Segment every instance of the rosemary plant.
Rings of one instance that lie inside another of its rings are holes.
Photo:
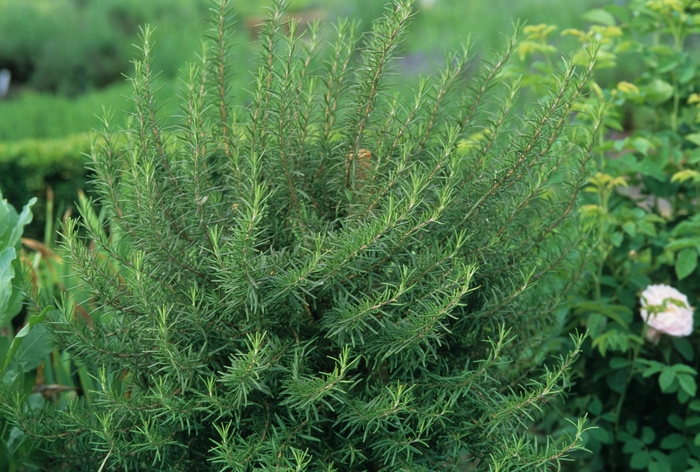
[[[579,349],[541,369],[545,344],[557,327],[555,313],[575,283],[583,259],[575,248],[582,237],[574,217],[578,191],[585,179],[593,129],[577,123],[573,113],[592,69],[566,66],[547,95],[513,113],[520,82],[505,72],[515,41],[479,69],[469,48],[449,55],[437,77],[421,81],[411,102],[389,93],[393,59],[411,17],[411,0],[396,0],[367,36],[358,37],[354,23],[340,19],[330,34],[315,23],[302,34],[293,20],[285,24],[282,1],[265,21],[249,107],[231,108],[227,84],[234,67],[229,55],[231,13],[228,0],[218,0],[202,63],[187,68],[180,126],[172,131],[161,127],[151,68],[151,30],[144,29],[140,61],[135,61],[133,112],[123,137],[114,130],[109,113],[91,154],[102,217],[87,200],[81,206],[81,218],[64,224],[65,248],[99,307],[87,324],[69,298],[60,300],[50,322],[59,347],[93,369],[98,388],[65,404],[26,410],[23,397],[3,392],[14,425],[49,454],[56,470],[273,470],[344,471],[511,470],[546,471],[580,445],[581,422],[567,440],[537,444],[526,431],[534,414],[568,384],[567,371]]]

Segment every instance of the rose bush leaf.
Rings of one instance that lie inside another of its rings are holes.
[[[594,9],[585,13],[583,16],[584,19],[593,23],[601,24],[607,26],[613,26],[616,24],[614,16],[609,12],[603,9]]]
[[[676,377],[675,371],[669,367],[665,367],[660,376],[659,377],[659,386],[663,392],[668,393]]]
[[[696,248],[687,248],[678,252],[675,265],[676,274],[679,280],[681,280],[687,277],[693,273],[697,267],[698,259],[698,254]]]
[[[697,387],[694,377],[686,374],[681,374],[677,376],[680,387],[687,393],[692,397],[696,395]]]
[[[640,450],[631,455],[630,461],[630,466],[632,469],[639,470],[646,468],[650,461],[649,453],[645,450]]]
[[[695,355],[694,350],[692,343],[685,338],[673,337],[672,339],[672,343],[677,352],[680,353],[683,358],[688,361],[692,361]]]
[[[687,365],[683,364],[676,364],[672,366],[673,371],[677,374],[687,374],[693,376],[697,375],[697,371],[693,368]]]
[[[685,445],[685,439],[683,435],[677,433],[673,433],[663,438],[659,446],[663,449],[668,449],[670,450],[677,449]]]

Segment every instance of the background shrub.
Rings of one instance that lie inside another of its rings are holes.
[[[164,30],[171,29],[163,48],[158,63],[168,76],[173,77],[180,67],[183,52],[193,53],[197,50],[198,36],[202,26],[200,19],[206,14],[207,2],[190,0],[177,2],[156,0],[151,2],[104,1],[42,0],[27,2],[20,0],[4,0],[0,5],[0,29],[2,36],[0,43],[0,68],[11,69],[15,81],[28,84],[37,89],[71,95],[81,93],[122,80],[122,74],[128,71],[132,49],[131,45],[140,25],[148,20],[160,22]]]
[[[80,134],[57,140],[28,140],[9,143],[0,143],[0,186],[4,191],[9,203],[19,208],[29,195],[39,199],[34,208],[36,215],[32,223],[24,230],[29,237],[43,240],[43,234],[46,223],[46,193],[50,188],[59,213],[74,207],[74,202],[78,200],[79,191],[88,188],[88,178],[84,163],[85,155],[90,152],[90,139]]]
[[[585,444],[594,454],[578,456],[576,471],[638,470],[683,472],[700,470],[700,402],[697,398],[698,334],[695,329],[689,337],[662,336],[657,345],[644,337],[647,329],[640,316],[640,298],[643,290],[654,283],[672,286],[688,297],[691,306],[697,306],[700,293],[700,281],[697,265],[700,237],[698,213],[698,164],[700,157],[697,111],[699,57],[694,47],[699,32],[697,2],[664,0],[660,1],[633,1],[624,6],[609,5],[586,15],[597,23],[587,31],[571,30],[560,32],[578,39],[583,47],[591,47],[599,41],[601,67],[614,67],[623,55],[626,62],[636,62],[639,73],[625,81],[595,87],[608,104],[597,150],[596,171],[587,188],[588,201],[582,210],[585,219],[598,234],[590,242],[597,262],[589,268],[590,292],[576,301],[569,316],[569,330],[587,326],[591,336],[584,346],[581,363],[576,366],[578,380],[572,398],[564,407],[564,413],[572,418],[588,412],[593,428],[586,434]],[[534,44],[524,56],[546,71],[547,55],[558,53],[551,43],[555,30],[551,28],[549,40],[541,34],[549,28],[543,25],[527,39]],[[562,427],[561,420],[555,418],[553,429]],[[584,59],[583,49],[577,54]]]

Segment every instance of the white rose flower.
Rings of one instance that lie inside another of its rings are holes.
[[[662,334],[667,334],[672,336],[681,337],[690,335],[693,330],[693,310],[690,306],[687,297],[676,289],[667,285],[660,284],[648,286],[643,292],[640,299],[642,307],[640,314],[648,326],[645,338],[657,344]]]

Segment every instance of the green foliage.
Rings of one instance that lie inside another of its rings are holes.
[[[161,49],[158,64],[169,76],[173,77],[181,66],[180,59],[183,52],[197,52],[202,17],[206,16],[207,2],[199,0],[156,0],[145,2],[129,0],[79,1],[69,0],[40,0],[29,2],[21,0],[3,0],[0,4],[0,29],[3,33],[3,39],[0,43],[0,66],[13,70],[13,80],[31,84],[36,89],[70,95],[81,93],[121,80],[122,74],[128,71],[132,42],[138,32],[138,28],[145,20],[158,21],[168,38]]]
[[[465,470],[549,470],[580,446],[584,423],[574,422],[571,437],[538,444],[526,432],[533,418],[568,386],[568,373],[583,340],[574,336],[572,352],[540,368],[549,341],[562,328],[557,312],[587,259],[575,249],[583,237],[574,218],[578,190],[584,183],[598,112],[589,117],[594,129],[574,121],[573,112],[592,69],[565,66],[550,90],[520,116],[511,115],[521,84],[503,74],[516,43],[466,80],[471,51],[449,54],[438,78],[422,81],[411,103],[386,93],[393,57],[411,18],[411,2],[394,2],[359,48],[355,24],[340,20],[329,42],[315,27],[300,37],[293,22],[287,35],[280,27],[281,5],[266,19],[250,106],[231,107],[229,2],[220,1],[202,64],[188,66],[177,131],[163,129],[153,88],[151,29],[145,28],[141,60],[135,62],[133,113],[124,136],[113,131],[110,115],[91,155],[101,213],[87,200],[80,201],[81,221],[66,220],[63,230],[71,264],[89,294],[90,314],[81,317],[76,300],[64,295],[49,317],[60,351],[95,376],[80,398],[61,393],[57,402],[27,409],[27,396],[0,385],[1,407],[28,441],[46,453],[55,467],[73,470]],[[325,50],[328,58],[322,65],[312,59]]]
[[[29,140],[6,143],[0,143],[0,188],[11,203],[16,205],[30,196],[42,198],[50,188],[51,200],[55,200],[61,209],[66,210],[73,207],[80,190],[86,189],[88,178],[84,164],[85,154],[89,153],[91,144],[88,136],[75,135],[59,140]],[[46,199],[41,199],[35,207],[40,212],[26,233],[35,238],[43,233],[46,222],[43,216],[46,210]]]
[[[9,100],[0,100],[0,141],[16,141],[30,139],[59,139],[73,134],[86,133],[100,124],[94,114],[104,106],[120,110],[127,108],[128,102],[125,96],[129,94],[129,85],[125,83],[69,100],[65,97],[46,93],[42,94],[26,92]],[[164,91],[165,95],[172,94],[175,98],[175,92],[170,92],[172,86]]]
[[[50,223],[46,227],[47,239],[42,243],[25,237],[21,239],[24,246],[32,248],[32,252],[19,251],[20,236],[33,217],[29,209],[37,199],[32,199],[19,216],[5,201],[6,209],[0,227],[7,231],[3,244],[12,241],[15,257],[9,267],[5,264],[7,257],[3,258],[2,296],[4,300],[11,289],[11,309],[4,312],[2,329],[3,335],[0,339],[0,377],[5,389],[11,392],[22,392],[25,399],[23,408],[40,409],[47,399],[63,407],[73,398],[78,387],[85,389],[85,398],[90,399],[90,391],[96,389],[95,384],[86,367],[73,361],[69,353],[57,351],[44,321],[56,296],[70,291],[75,303],[74,309],[86,320],[91,320],[88,310],[96,317],[99,313],[90,296],[81,290],[79,280],[71,274],[70,267],[53,249],[52,200],[48,200],[46,221]],[[10,471],[46,470],[46,455],[37,450],[36,443],[27,440],[21,430],[9,423],[4,414],[0,418],[0,469]],[[30,303],[25,304],[26,310],[20,311],[24,295],[30,295]],[[9,252],[6,247],[3,256]]]
[[[0,199],[0,328],[6,327],[21,308],[21,300],[19,286],[15,278],[21,271],[17,264],[17,256],[24,227],[31,222],[32,214],[30,208],[37,202],[34,197],[24,208],[20,214],[4,199]]]
[[[27,203],[20,214],[0,195],[0,328],[4,334],[0,338],[0,381],[4,389],[12,389],[28,393],[31,389],[38,365],[37,358],[42,356],[42,331],[45,336],[48,330],[43,326],[36,326],[45,318],[48,308],[40,315],[31,319],[30,323],[12,337],[5,334],[12,333],[13,328],[12,321],[22,308],[22,280],[24,272],[19,259],[20,241],[24,228],[32,219],[31,207],[36,201],[35,197]],[[0,415],[0,466],[2,470],[13,471],[26,461],[32,448],[26,444],[22,444],[20,430],[9,423],[4,415]],[[25,377],[24,372],[31,373]]]
[[[657,344],[646,339],[647,329],[640,316],[640,292],[651,284],[668,284],[688,296],[691,307],[699,304],[700,284],[697,262],[700,245],[700,220],[698,216],[700,146],[697,103],[700,60],[692,47],[700,32],[700,3],[687,0],[630,1],[626,7],[610,5],[586,15],[595,25],[588,31],[568,30],[561,33],[576,37],[584,46],[598,41],[602,67],[614,67],[618,60],[637,63],[641,70],[634,80],[596,88],[607,103],[606,114],[597,149],[597,172],[587,186],[588,202],[582,209],[585,220],[599,233],[593,241],[598,263],[591,267],[589,295],[576,302],[570,318],[570,328],[587,327],[591,335],[591,344],[584,347],[583,362],[577,366],[580,378],[575,389],[578,397],[567,406],[567,415],[575,416],[588,412],[598,429],[590,431],[585,444],[595,455],[581,458],[577,471],[599,470],[700,471],[700,420],[697,396],[698,334],[694,331],[689,338],[662,336]],[[546,52],[531,50],[546,73],[546,58],[557,53],[555,47]],[[586,57],[583,51],[573,57]]]
[[[480,51],[487,51],[499,48],[503,38],[503,32],[509,30],[515,20],[531,24],[545,23],[578,27],[584,24],[581,15],[598,3],[592,0],[584,0],[576,2],[564,2],[533,0],[520,0],[516,2],[505,0],[491,0],[487,2],[466,2],[459,0],[418,1],[418,13],[414,27],[414,34],[407,35],[406,48],[410,51],[441,56],[447,45],[454,45],[470,37],[477,38]]]

